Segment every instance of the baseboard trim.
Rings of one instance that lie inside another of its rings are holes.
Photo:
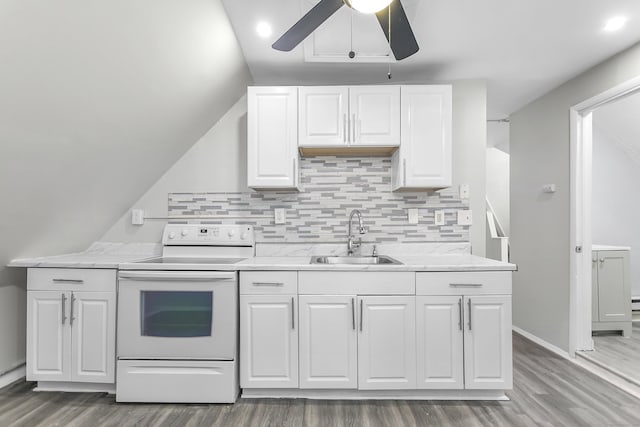
[[[570,360],[575,359],[571,357],[567,351],[565,351],[558,347],[518,327],[512,325],[512,330],[518,334],[528,339],[563,358]]]
[[[584,369],[606,381],[618,388],[635,397],[640,399],[640,387],[611,372],[611,371],[593,363],[593,361],[578,354],[578,358],[572,359],[572,362]]]
[[[290,398],[297,398],[327,400],[448,400],[475,400],[498,401],[510,400],[506,395],[504,390],[374,390],[329,389],[325,390],[315,389],[242,389],[241,398],[271,398],[275,399]]]
[[[0,376],[0,388],[6,387],[16,381],[26,377],[26,364],[23,364],[1,375]]]

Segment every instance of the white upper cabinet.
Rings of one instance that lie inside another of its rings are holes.
[[[298,189],[298,155],[297,146],[298,128],[297,124],[298,102],[298,87],[248,87],[248,133],[247,138],[248,180],[248,187],[259,189]]]
[[[326,147],[346,144],[348,137],[348,118],[349,88],[341,86],[332,86],[328,87],[299,87],[300,100],[299,109],[299,136],[298,145],[304,147]]]
[[[299,129],[299,146],[303,148],[347,148],[370,147],[397,147],[400,143],[400,86],[355,86],[351,87],[337,86],[321,87],[300,87]],[[311,154],[314,150],[308,150]]]
[[[393,164],[392,185],[394,190],[413,189],[438,189],[451,186],[452,182],[452,89],[450,85],[424,85],[419,86],[401,86],[401,142],[399,150],[393,155]]]

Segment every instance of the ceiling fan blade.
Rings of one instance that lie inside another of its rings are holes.
[[[344,5],[343,0],[322,0],[316,5],[285,33],[272,45],[272,48],[283,51],[289,51],[293,49],[322,24],[326,20]]]
[[[389,11],[391,14],[391,35],[390,44],[392,52],[397,60],[402,60],[416,53],[419,48],[410,24],[400,0],[392,0],[390,6],[376,13],[377,18],[388,41],[389,41]]]

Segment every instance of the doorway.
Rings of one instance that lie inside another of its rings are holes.
[[[621,343],[616,342],[623,339],[615,329],[622,331],[625,324],[621,316],[619,324],[598,323],[605,315],[600,316],[598,310],[599,299],[598,292],[598,271],[611,271],[616,262],[623,267],[625,261],[621,258],[627,248],[621,247],[625,245],[594,246],[594,244],[607,245],[601,229],[600,211],[596,211],[596,222],[592,208],[594,201],[594,135],[597,140],[601,138],[594,129],[594,114],[600,118],[598,111],[605,111],[616,105],[627,101],[633,97],[640,97],[640,77],[624,83],[570,108],[571,128],[571,218],[570,243],[571,257],[570,355],[575,356],[592,356],[600,349],[598,356],[603,356],[596,364],[628,380],[630,375],[625,375],[625,370],[631,372],[640,371],[640,353],[636,353],[634,359],[638,360],[638,366],[632,365],[625,366],[624,360],[629,360],[628,350],[637,344],[640,352],[640,328],[636,329],[636,334],[624,332],[625,335],[635,335],[637,343],[629,341]],[[592,338],[592,329],[607,329],[612,326],[610,336]],[[620,260],[607,263],[607,256],[613,253],[619,255]],[[596,186],[596,195],[601,193],[599,180]],[[626,302],[630,308],[631,292]],[[606,312],[604,301],[602,313]],[[640,256],[639,246],[636,254]],[[612,350],[606,359],[608,350]],[[640,386],[640,374],[637,379]],[[598,155],[602,155],[602,151],[598,151]],[[598,227],[594,232],[594,224]],[[618,366],[604,366],[605,364]]]

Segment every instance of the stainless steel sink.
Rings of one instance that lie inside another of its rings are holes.
[[[316,256],[311,258],[311,264],[339,264],[362,265],[400,265],[402,263],[388,256]]]

